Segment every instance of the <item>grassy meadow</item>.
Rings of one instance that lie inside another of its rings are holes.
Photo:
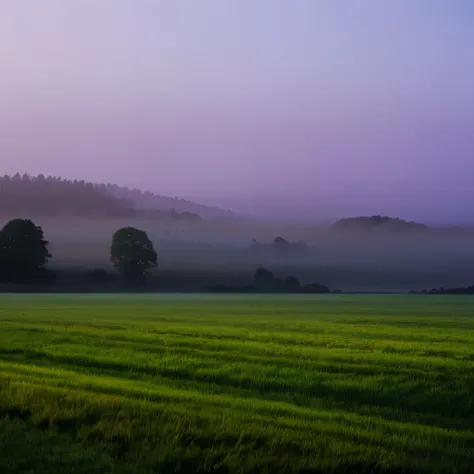
[[[0,473],[59,473],[270,473],[471,473],[474,469],[474,299],[469,297],[344,295],[306,296],[266,296],[162,295],[158,296],[98,295],[92,296],[0,295]]]

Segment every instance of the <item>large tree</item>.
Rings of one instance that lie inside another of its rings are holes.
[[[115,232],[112,239],[111,254],[111,261],[115,267],[119,269],[124,275],[127,281],[130,283],[138,284],[143,282],[150,269],[157,267],[158,263],[157,254],[151,241],[145,231],[131,227],[126,227],[120,229]]]
[[[48,250],[48,242],[44,238],[44,233],[41,227],[37,226],[29,219],[15,219],[8,222],[0,232],[0,280],[9,283],[22,283],[35,281],[41,273],[41,269],[48,261],[51,256]]]

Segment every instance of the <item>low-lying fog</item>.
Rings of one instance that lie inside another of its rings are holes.
[[[432,229],[419,233],[361,232],[346,232],[324,227],[313,227],[290,224],[235,221],[134,221],[75,219],[43,219],[37,223],[43,227],[53,255],[50,266],[77,269],[98,267],[111,268],[108,260],[112,233],[122,226],[134,226],[144,229],[153,241],[160,260],[157,276],[164,281],[168,278],[201,279],[210,283],[249,284],[256,266],[263,265],[279,276],[291,275],[300,279],[302,283],[319,282],[344,291],[404,291],[438,287],[459,287],[474,284],[474,231],[464,230]],[[309,248],[304,251],[281,251],[273,246],[273,240],[279,236],[290,242],[305,241]]]

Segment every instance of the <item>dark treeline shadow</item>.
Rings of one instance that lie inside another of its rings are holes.
[[[12,219],[0,230],[0,282],[4,291],[78,291],[82,292],[97,291],[157,291],[157,289],[168,291],[233,291],[238,287],[240,291],[257,292],[316,292],[330,292],[326,285],[314,284],[302,286],[297,278],[289,276],[283,279],[275,277],[272,272],[262,267],[257,268],[253,277],[253,284],[248,284],[237,287],[227,285],[221,280],[218,285],[204,286],[205,282],[202,272],[194,279],[181,274],[177,280],[167,279],[162,281],[160,286],[156,287],[156,277],[152,278],[152,271],[158,267],[159,262],[157,253],[152,242],[145,231],[129,226],[118,229],[112,236],[109,258],[116,272],[110,275],[104,268],[97,268],[83,272],[66,273],[63,269],[60,273],[45,267],[52,256],[49,251],[49,243],[44,237],[43,229],[29,219]]]

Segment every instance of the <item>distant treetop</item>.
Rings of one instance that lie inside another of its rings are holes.
[[[354,231],[366,231],[383,230],[393,232],[403,232],[422,231],[428,228],[426,225],[414,222],[407,221],[399,218],[393,218],[385,216],[378,216],[364,217],[345,218],[338,221],[332,225],[332,229]]]

